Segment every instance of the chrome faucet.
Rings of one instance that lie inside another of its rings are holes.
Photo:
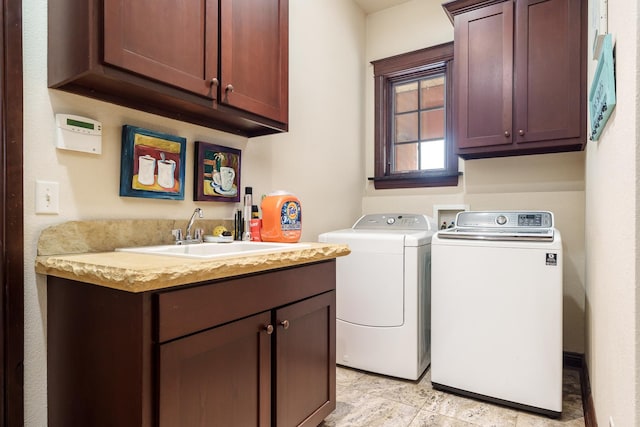
[[[203,218],[203,212],[201,208],[196,208],[193,213],[188,223],[186,230],[186,239],[189,240],[192,238],[191,235],[191,230],[197,214],[199,218]]]
[[[199,218],[203,218],[203,210],[200,208],[196,208],[191,216],[189,220],[185,231],[186,235],[183,239],[182,230],[178,229],[172,230],[172,233],[175,238],[175,243],[179,245],[182,244],[197,243],[201,243],[202,239],[202,230],[198,229],[195,230],[195,235],[192,237],[191,231],[197,215]]]

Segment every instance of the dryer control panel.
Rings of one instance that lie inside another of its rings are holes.
[[[418,230],[431,230],[436,229],[432,219],[426,215],[416,214],[369,214],[361,217],[352,227],[354,229],[373,229]]]

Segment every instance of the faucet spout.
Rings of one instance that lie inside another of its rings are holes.
[[[193,213],[189,220],[186,230],[186,239],[191,241],[192,237],[191,230],[194,222],[196,218],[196,214],[199,218],[203,218],[203,210],[200,208],[196,208]]]

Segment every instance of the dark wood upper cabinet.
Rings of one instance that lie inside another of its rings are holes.
[[[267,117],[286,124],[288,115],[288,1],[221,0],[221,32],[222,36],[221,55],[221,78],[220,83],[221,97],[220,102]]]
[[[443,5],[454,24],[454,56],[456,63],[454,74],[454,110],[455,134],[458,155],[467,159],[489,157],[583,150],[586,141],[586,6],[582,0],[532,0],[488,1],[456,0]]]
[[[211,80],[218,77],[218,0],[195,0],[181,3],[179,8],[174,0],[104,0],[104,62],[177,87],[208,97],[215,97],[216,88],[212,91]]]
[[[285,131],[288,127],[288,0],[195,0],[191,1],[159,0],[49,0],[49,87],[60,89],[160,115],[249,137]]]

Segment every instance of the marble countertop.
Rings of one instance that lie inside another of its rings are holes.
[[[187,221],[169,220],[135,219],[131,220],[110,220],[72,221],[52,226],[42,231],[38,243],[38,255],[35,261],[36,273],[84,282],[130,292],[142,292],[266,271],[333,259],[351,253],[347,245],[319,243],[310,243],[272,252],[249,255],[239,255],[209,259],[197,259],[126,252],[114,252],[114,248],[171,244],[171,229],[184,227]],[[225,220],[197,220],[195,226],[203,229],[207,235],[215,225],[225,224]]]

